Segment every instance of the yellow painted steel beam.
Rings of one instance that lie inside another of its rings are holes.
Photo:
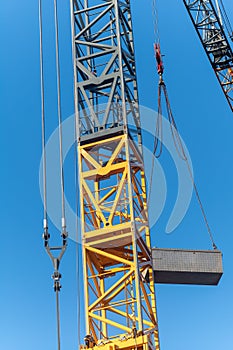
[[[81,149],[80,154],[81,152],[82,157],[83,157],[96,169],[100,169],[101,167],[101,165],[92,157],[88,153],[85,149]]]
[[[109,307],[108,310],[119,315],[130,318],[132,321],[135,318],[137,321],[138,319],[139,318],[128,314],[127,313],[112,307]],[[143,320],[143,323],[148,326],[150,327],[154,327],[154,323],[150,322],[146,320]]]
[[[128,233],[120,234],[116,234],[116,235],[112,237],[111,242],[109,238],[109,237],[102,238],[98,240],[87,239],[87,246],[93,246],[96,248],[110,248],[114,245],[118,245],[120,246],[128,244],[128,242],[130,242],[131,233],[129,231]]]
[[[111,225],[112,224],[112,220],[114,215],[115,215],[116,209],[120,199],[121,193],[122,195],[123,186],[125,183],[127,173],[126,170],[125,170],[119,184],[117,194],[115,198],[113,206],[112,205],[110,216],[109,215],[108,221]]]
[[[134,263],[128,260],[122,258],[118,256],[108,253],[105,251],[99,250],[95,248],[91,247],[87,246],[89,247],[86,247],[87,250],[98,254],[108,258],[117,262],[119,262],[126,265],[126,266],[128,265],[132,267],[134,266]]]
[[[111,294],[111,297],[114,298],[116,294],[117,295],[116,291],[118,286],[122,284],[133,272],[133,270],[131,270],[128,272],[108,289],[105,293],[100,296],[94,303],[89,306],[89,310],[91,310],[95,308],[95,306],[99,304]]]
[[[88,196],[90,200],[96,209],[97,217],[98,215],[105,224],[106,224],[106,220],[101,210],[92,193],[87,185],[86,181],[84,180],[82,180],[82,185]]]
[[[92,278],[94,282],[95,286],[98,296],[99,297],[100,297],[102,293],[101,288],[99,284],[97,279],[97,275],[94,274],[94,268],[93,268],[91,260],[89,256],[87,256],[87,261],[90,271],[90,273],[93,275],[88,277],[89,279]]]
[[[83,172],[83,178],[85,179],[89,179],[89,180],[98,178],[99,181],[101,181],[101,177],[108,176],[109,177],[113,175],[123,171],[126,168],[127,164],[124,160],[123,162],[118,163],[107,166],[107,165],[102,168],[99,168],[99,170],[95,169]]]
[[[109,319],[110,318],[105,318],[100,316],[93,313],[88,314],[95,319],[96,319],[103,322],[115,327],[116,327],[125,331],[126,332],[130,333],[132,331],[131,328],[125,326],[120,323],[118,323]]]
[[[100,229],[98,228],[95,230],[84,232],[83,235],[85,239],[95,237],[98,239],[98,236],[103,235],[108,235],[112,234],[116,232],[129,232],[129,231],[131,228],[131,223],[129,222],[125,222],[127,223],[123,223],[116,225],[112,226],[108,226]]]

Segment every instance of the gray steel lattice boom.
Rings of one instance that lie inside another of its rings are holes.
[[[218,16],[214,6],[211,0],[183,0],[183,1],[188,12],[207,55],[229,104],[232,111],[233,111],[233,54],[232,49],[227,38],[223,27]]]
[[[111,129],[122,126],[126,132],[127,127],[136,135],[139,142],[141,145],[141,133],[138,106],[138,98],[132,30],[132,25],[130,7],[130,2],[126,0],[121,1],[120,4],[116,1],[97,1],[93,0],[79,1],[74,0],[75,32],[75,48],[77,80],[76,84],[77,92],[77,101],[76,105],[78,109],[79,123],[79,137],[96,133],[100,133],[107,129]]]

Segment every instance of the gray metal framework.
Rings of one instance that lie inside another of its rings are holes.
[[[93,0],[74,0],[74,31],[75,41],[76,75],[77,102],[79,123],[79,137],[96,133],[104,132],[104,130],[122,127],[125,133],[129,128],[132,135],[136,134],[140,145],[141,143],[141,134],[139,113],[134,50],[130,4],[129,0],[116,1],[116,0],[99,1]]]
[[[188,12],[207,55],[229,104],[232,111],[233,111],[233,53],[220,20],[218,16],[215,8],[211,0],[183,0],[183,1]]]

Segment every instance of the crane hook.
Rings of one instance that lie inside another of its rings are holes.
[[[163,78],[162,78],[164,70],[163,62],[162,60],[162,56],[160,48],[160,44],[159,43],[155,43],[154,46],[155,56],[157,63],[157,71],[160,77],[160,83],[164,82],[163,81]]]

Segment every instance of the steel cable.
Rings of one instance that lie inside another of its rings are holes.
[[[155,161],[155,158],[159,158],[161,156],[163,147],[163,137],[162,118],[162,114],[161,95],[161,84],[159,84],[158,89],[158,108],[156,124],[154,140],[151,169],[149,185],[149,190],[147,204],[149,206],[151,195],[153,178]],[[158,149],[159,149],[158,153],[156,153]]]
[[[77,289],[77,317],[78,339],[78,345],[80,348],[81,340],[81,305],[80,290],[79,286],[80,278],[80,253],[79,232],[78,211],[78,200],[79,196],[78,179],[78,159],[77,140],[77,136],[75,132],[75,146],[74,152],[75,152],[74,156],[75,168],[75,194],[76,194],[75,198],[76,218],[76,235],[75,233],[76,239],[76,269]],[[75,129],[76,131],[76,126]]]
[[[155,42],[160,43],[160,38],[158,22],[158,13],[156,0],[153,0],[152,3],[152,10],[153,22],[154,30]]]
[[[57,86],[57,104],[58,114],[59,142],[59,146],[60,166],[61,188],[61,193],[62,215],[62,231],[66,231],[65,207],[64,185],[64,179],[63,158],[63,144],[62,123],[61,102],[61,93],[60,72],[60,65],[59,44],[58,19],[57,2],[57,1],[58,0],[54,0],[54,8],[55,30],[55,40],[56,60],[56,64]]]
[[[62,124],[61,101],[61,94],[60,71],[60,67],[59,46],[59,42],[58,21],[57,2],[58,1],[54,0],[54,13],[55,35],[55,39],[56,61],[56,69],[57,91],[57,108],[58,118],[59,140],[59,149],[60,171],[61,197],[61,224],[62,228],[63,246],[60,257],[59,262],[64,252],[64,246],[66,249],[66,241],[67,237],[66,228],[65,207],[64,186],[64,180],[63,157],[63,143]],[[56,299],[57,321],[57,334],[58,350],[60,350],[61,346],[61,342],[60,319],[59,296],[60,287],[59,289],[56,289]]]
[[[56,290],[56,305],[57,321],[57,330],[58,346],[58,350],[60,350],[61,346],[61,342],[60,327],[60,315],[59,298],[59,290]]]
[[[44,94],[44,73],[43,52],[43,34],[42,13],[42,0],[39,0],[39,28],[40,56],[40,74],[41,96],[41,114],[42,136],[42,150],[43,182],[43,197],[44,217],[43,224],[44,230],[48,229],[47,210],[47,177],[46,156],[46,149],[45,144],[46,146],[45,125],[45,104],[44,99],[45,101]]]
[[[78,149],[77,145],[78,135],[77,136],[78,131],[77,110],[77,102],[76,100],[77,96],[75,91],[74,93],[74,105],[75,113],[74,128],[75,132],[74,153],[74,164],[75,170],[74,174],[75,192],[75,210],[76,216],[75,225],[75,229],[76,247],[75,251],[76,257],[76,272],[77,294],[77,328],[78,332],[77,336],[78,348],[80,348],[81,344],[81,303],[80,288],[79,284],[80,280],[80,247],[81,241],[79,234],[79,226],[78,213],[79,215],[78,206],[79,197],[78,176]],[[71,26],[72,48],[72,54],[73,62],[77,61],[75,60],[76,55],[75,52],[74,35],[75,37],[74,28],[74,15],[73,13],[74,9],[74,5],[73,0],[70,0],[70,6]],[[74,91],[76,86],[76,68],[74,63],[73,70],[73,77]],[[76,8],[78,5],[76,2]]]

